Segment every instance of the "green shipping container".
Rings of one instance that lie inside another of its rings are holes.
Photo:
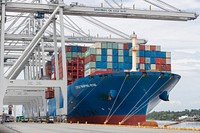
[[[108,49],[112,49],[112,43],[107,43],[107,47]]]
[[[85,65],[85,70],[87,70],[91,68],[96,68],[96,63],[94,62],[90,62]]]
[[[117,43],[113,43],[112,46],[113,49],[118,49],[118,44]]]
[[[70,62],[71,62],[72,58],[65,58]]]
[[[107,68],[112,68],[112,63],[107,63]]]
[[[75,58],[77,57],[77,52],[72,52],[72,57]]]
[[[118,54],[119,56],[123,56],[124,54],[123,50],[118,50]]]
[[[72,52],[66,52],[66,57],[68,58],[72,57]]]
[[[79,52],[76,54],[80,57],[82,57],[82,53],[80,52]]]
[[[96,55],[96,61],[101,61],[101,56]]]
[[[107,48],[107,43],[106,42],[102,42],[102,48]]]
[[[122,56],[118,56],[118,62],[124,62],[124,57]]]
[[[92,54],[96,54],[96,49],[94,48],[89,48],[85,53],[85,57],[86,57]]]

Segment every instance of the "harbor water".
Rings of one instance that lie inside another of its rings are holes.
[[[181,122],[181,123],[169,126],[169,127],[174,128],[200,128],[200,122]],[[157,122],[159,127],[162,127],[166,124],[171,124],[176,122],[174,121],[155,121]]]

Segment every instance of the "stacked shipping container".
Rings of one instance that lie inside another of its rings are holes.
[[[44,76],[48,76],[50,78],[52,74],[52,62],[51,61],[47,61],[46,65],[45,63],[45,67],[46,75]]]
[[[85,76],[98,73],[105,72],[117,71],[126,70],[130,70],[132,67],[132,44],[130,43],[121,44],[115,43],[109,43],[104,42],[100,43],[97,43],[87,50],[85,54]],[[165,52],[161,51],[161,47],[160,46],[152,45],[138,45],[137,50],[137,70],[140,71],[171,71],[171,53],[169,52]]]
[[[79,78],[84,77],[84,55],[87,50],[87,47],[81,46],[66,46],[66,58],[68,78],[68,84],[71,84],[75,79]],[[62,59],[62,53],[60,48],[58,56],[58,63],[59,75],[59,79],[61,79],[63,78],[63,74]],[[52,72],[54,76],[51,78],[55,79],[55,77],[56,73],[54,69],[55,67],[55,59],[53,56],[52,61],[52,65],[53,67]]]
[[[131,69],[132,64],[131,63],[132,59],[130,54],[129,56],[129,48],[131,48],[130,45],[128,45],[113,43],[101,42],[103,43],[97,43],[87,50],[85,54],[85,76],[90,75],[95,72],[97,73],[101,73],[103,71],[107,72],[118,71],[126,69]],[[97,72],[98,71],[100,72]]]
[[[168,52],[161,51],[161,47],[160,46],[152,45],[139,45],[139,47],[137,53],[137,70],[142,71],[161,71],[170,72],[171,70],[171,54],[172,53]]]
[[[68,84],[73,83],[75,79],[83,77],[89,75],[114,72],[117,71],[132,70],[132,43],[116,43],[104,42],[100,42],[96,43],[89,48],[81,46],[66,46],[67,71],[68,75]],[[137,71],[156,71],[171,72],[171,53],[167,52],[161,51],[161,47],[156,45],[143,45],[141,44],[136,47],[137,53]],[[51,78],[55,79],[55,60],[56,59],[52,58],[52,62],[48,62],[46,66],[46,70],[47,74],[51,75],[53,73],[54,76]],[[61,79],[63,78],[62,63],[62,55],[60,50],[58,55],[59,77]],[[52,71],[49,70],[52,69]]]

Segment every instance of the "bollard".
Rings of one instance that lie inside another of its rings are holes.
[[[70,121],[70,124],[72,124],[72,121]]]
[[[79,121],[77,121],[77,124],[79,124]]]
[[[140,127],[140,122],[138,122],[138,127]]]
[[[87,124],[87,121],[84,123]]]

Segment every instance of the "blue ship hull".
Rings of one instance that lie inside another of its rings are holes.
[[[178,75],[169,73],[153,72],[148,72],[144,73],[140,72],[120,72],[118,73],[104,74],[89,76],[82,78],[78,79],[72,84],[68,86],[68,121],[75,122],[83,122],[103,124],[104,123],[115,124],[138,125],[136,124],[145,122],[146,118],[146,114],[150,111],[162,100],[168,100],[168,95],[169,93],[177,83],[181,77]],[[48,106],[50,115],[55,115],[56,110],[55,107],[55,99],[51,99]]]

